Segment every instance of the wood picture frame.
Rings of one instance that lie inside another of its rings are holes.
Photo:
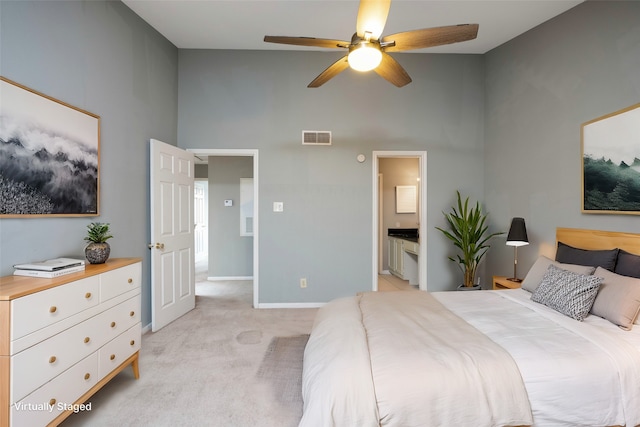
[[[584,123],[581,127],[582,189],[582,212],[601,214],[627,214],[640,215],[640,103]]]
[[[99,189],[100,117],[0,76],[0,176],[0,218],[99,216]]]

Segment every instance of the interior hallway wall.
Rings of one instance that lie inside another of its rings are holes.
[[[209,202],[209,277],[222,278],[245,278],[253,276],[253,236],[240,236],[240,178],[253,178],[253,157],[245,156],[210,156],[208,162]],[[232,200],[232,206],[224,206],[224,200]]]

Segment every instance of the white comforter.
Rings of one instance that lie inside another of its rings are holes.
[[[625,332],[604,319],[591,315],[583,322],[578,322],[530,300],[531,294],[523,289],[477,292],[472,295],[462,295],[458,292],[433,293],[435,297],[451,310],[491,338],[510,353],[518,365],[525,383],[531,404],[535,426],[609,426],[618,425],[635,426],[640,424],[640,328]]]
[[[304,413],[300,426],[497,426],[502,425],[581,426],[640,425],[640,333],[621,331],[602,319],[590,317],[582,324],[530,301],[527,291],[515,291],[451,292],[430,294],[456,314],[440,310],[438,304],[426,302],[422,292],[367,293],[357,297],[340,299],[328,304],[319,311],[305,354],[303,378]],[[458,325],[458,316],[469,322]]]

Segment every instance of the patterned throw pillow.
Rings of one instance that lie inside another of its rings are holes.
[[[564,270],[552,265],[550,265],[540,284],[531,296],[531,300],[545,305],[563,314],[576,320],[581,321],[587,316],[593,304],[603,278],[590,275],[583,275]]]

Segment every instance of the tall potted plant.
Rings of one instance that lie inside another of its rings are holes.
[[[488,226],[486,225],[487,215],[482,212],[479,202],[476,202],[475,206],[469,206],[469,196],[463,202],[459,191],[457,191],[457,208],[453,207],[450,213],[443,213],[449,226],[449,231],[436,226],[454,245],[459,251],[455,258],[450,256],[448,258],[457,264],[464,276],[463,287],[469,289],[474,287],[474,281],[479,264],[489,248],[488,242],[491,238],[505,233],[503,232],[497,232],[487,235]]]

